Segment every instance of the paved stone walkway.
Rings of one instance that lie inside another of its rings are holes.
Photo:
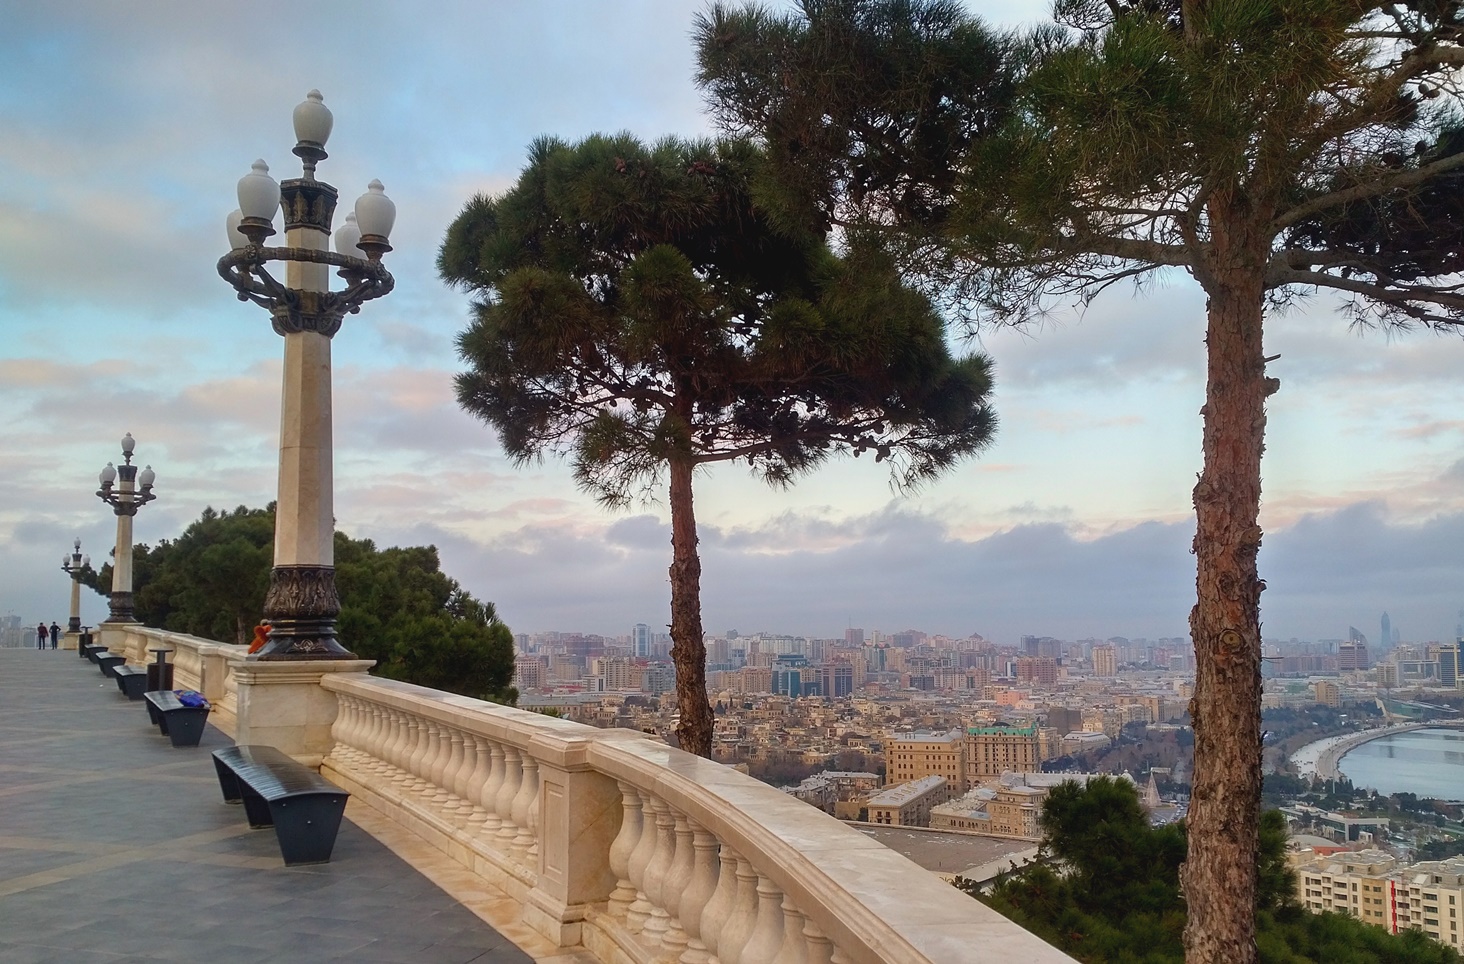
[[[8,964],[183,961],[212,963],[349,961],[424,964],[531,964],[529,956],[347,818],[343,823],[329,865],[284,868],[272,830],[249,830],[240,807],[223,804],[209,752],[232,741],[210,725],[199,747],[176,749],[149,724],[144,703],[129,701],[89,663],[72,652],[0,649],[0,960]]]

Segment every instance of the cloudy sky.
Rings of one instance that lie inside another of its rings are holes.
[[[438,282],[432,263],[446,227],[470,195],[511,185],[535,136],[629,130],[645,138],[710,132],[692,74],[691,22],[702,3],[676,1],[240,4],[72,2],[8,4],[0,45],[0,458],[0,613],[65,621],[68,588],[57,558],[77,535],[99,560],[114,539],[114,519],[92,493],[125,430],[158,474],[158,500],[137,517],[137,541],[174,537],[206,507],[261,506],[274,497],[281,345],[260,308],[238,303],[215,272],[237,179],[261,156],[280,178],[296,174],[290,112],[310,88],[320,88],[337,121],[319,176],[339,186],[344,208],[377,176],[400,209],[389,262],[397,291],[350,318],[334,342],[337,517],[342,530],[383,544],[437,544],[449,572],[523,633],[554,629],[618,634],[668,621],[669,532],[663,505],[612,516],[575,489],[562,465],[513,467],[489,430],[456,410],[450,384],[467,299]],[[888,632],[907,628],[1015,642],[1019,634],[1183,636],[1193,592],[1190,490],[1199,467],[1203,299],[1186,276],[1137,294],[1121,290],[1032,330],[986,332],[976,344],[996,359],[1001,437],[987,453],[912,497],[895,496],[882,469],[863,459],[829,466],[785,492],[767,492],[734,466],[698,478],[707,629],[837,635],[849,624]],[[1335,638],[1355,624],[1372,637],[1385,608],[1406,640],[1449,639],[1464,603],[1463,343],[1426,334],[1393,339],[1351,332],[1326,298],[1270,319],[1266,347],[1283,387],[1270,406],[1261,560],[1267,637]],[[976,8],[1004,23],[1038,17],[1043,4],[1015,1]],[[87,594],[85,622],[105,616],[101,598]]]

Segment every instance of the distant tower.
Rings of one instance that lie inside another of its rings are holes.
[[[1147,810],[1151,811],[1158,808],[1162,803],[1154,774],[1151,772],[1149,780],[1142,793],[1141,798],[1141,804]]]
[[[1384,651],[1388,650],[1391,646],[1393,638],[1389,614],[1385,610],[1381,617],[1380,650]]]
[[[639,658],[648,658],[651,654],[651,634],[648,625],[638,623],[633,627],[632,636],[632,655]]]

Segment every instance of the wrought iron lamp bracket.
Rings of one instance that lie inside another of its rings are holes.
[[[394,287],[394,278],[378,260],[354,257],[330,251],[296,247],[268,247],[251,243],[227,253],[218,263],[218,272],[235,290],[240,300],[252,301],[271,313],[274,330],[281,335],[294,332],[313,331],[331,337],[337,332],[345,315],[359,312],[361,304],[388,294]],[[283,285],[271,275],[264,265],[271,261],[316,263],[335,266],[348,285],[343,290],[327,292],[300,291]]]

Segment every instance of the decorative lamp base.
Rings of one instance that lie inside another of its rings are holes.
[[[134,594],[130,591],[117,591],[111,593],[109,597],[109,616],[106,622],[113,623],[129,623],[136,622],[134,610]]]
[[[333,566],[276,566],[271,573],[271,579],[264,606],[264,616],[271,621],[269,640],[252,658],[258,660],[307,660],[356,659],[356,655],[343,648],[336,638],[335,621],[341,609],[335,587]]]

